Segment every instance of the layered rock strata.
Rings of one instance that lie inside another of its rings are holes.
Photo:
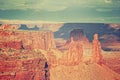
[[[0,48],[11,48],[20,49],[22,48],[31,50],[36,49],[42,49],[47,50],[52,48],[56,48],[55,42],[54,39],[54,33],[51,31],[30,31],[18,30],[14,31],[13,29],[11,30],[8,29],[12,27],[10,26],[8,26],[6,30],[6,25],[4,26],[1,26],[5,28],[0,29]]]

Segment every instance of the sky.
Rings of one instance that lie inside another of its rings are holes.
[[[0,0],[0,20],[18,20],[41,21],[59,22],[72,22],[89,23],[120,23],[120,0]]]

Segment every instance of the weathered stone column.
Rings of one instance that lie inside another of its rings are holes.
[[[92,61],[98,63],[100,63],[102,60],[102,54],[101,49],[101,45],[98,39],[98,34],[95,34],[94,37],[94,39],[92,43]]]

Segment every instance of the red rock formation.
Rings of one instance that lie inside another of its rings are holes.
[[[77,65],[81,62],[85,62],[87,64],[91,62],[91,53],[92,55],[92,61],[96,63],[99,63],[100,64],[104,62],[104,60],[102,58],[101,46],[99,41],[98,40],[98,35],[96,34],[95,33],[93,43],[91,48],[91,44],[89,44],[89,42],[85,36],[83,32],[83,30],[78,30],[80,29],[76,30],[76,29],[72,31],[71,30],[70,38],[66,43],[66,45],[62,46],[61,49],[66,49],[64,54],[64,51],[63,54],[61,58],[56,58],[58,57],[54,55],[54,52],[50,51],[52,52],[48,52],[48,58],[51,65],[55,67],[58,64],[62,65],[71,66]]]
[[[70,32],[70,37],[67,41],[64,46],[61,47],[61,49],[68,49],[68,53],[67,54],[63,56],[63,63],[61,60],[62,64],[69,65],[75,65],[79,64],[82,60],[83,55],[83,51],[86,46],[89,46],[89,42],[84,33],[82,29],[75,29]]]
[[[46,32],[36,32],[38,31],[34,32],[29,32],[31,31],[28,32],[22,35],[25,35],[22,37],[23,45],[25,48],[29,47],[33,49],[42,49],[47,50],[52,48],[56,48],[55,42],[54,41],[53,32],[50,31]]]
[[[89,40],[87,39],[85,34],[84,33],[83,29],[75,29],[70,32],[70,37],[67,41],[65,45],[68,46],[69,46],[69,44],[71,43],[71,39],[72,37],[73,41],[83,43],[85,47],[86,46],[89,45]]]
[[[76,30],[71,31],[70,35],[70,39],[67,41],[65,45],[61,47],[61,49],[65,50],[63,49],[67,50],[67,53],[63,53],[62,58],[57,59],[56,56],[53,55],[53,52],[49,52],[48,55],[50,60],[49,61],[51,65],[55,65],[60,64],[70,66],[77,65],[82,61],[83,53],[83,46],[84,48],[83,43],[85,46],[89,44],[89,42],[85,35],[84,34],[83,30],[79,29],[74,29]]]
[[[0,48],[6,47],[7,48],[11,48],[20,49],[21,44],[24,48],[25,49],[33,50],[34,49],[42,49],[47,50],[52,48],[56,48],[55,42],[54,39],[54,33],[50,31],[45,32],[39,31],[21,31],[17,30],[15,31],[11,30],[7,30],[12,26],[7,25],[2,25],[3,29],[5,27],[5,29],[0,30]],[[22,45],[21,43],[22,40]],[[7,29],[6,27],[7,26]]]
[[[1,30],[16,30],[20,27],[16,25],[4,24],[0,27]]]
[[[61,65],[71,66],[78,65],[81,61],[82,63],[83,51],[84,50],[83,47],[84,49],[83,43],[85,46],[89,44],[89,42],[85,35],[84,36],[83,30],[79,29],[74,29],[76,30],[71,31],[70,38],[66,43],[65,45],[60,48],[62,49],[66,49],[67,51],[65,54],[64,52],[61,58],[56,58],[58,57],[54,55],[54,52],[50,51],[48,51],[48,55],[47,53],[49,64],[50,62],[51,67],[54,67],[60,64]]]
[[[70,65],[75,65],[79,64],[82,60],[83,54],[83,45],[81,43],[77,42],[71,41],[71,45],[70,45],[68,54],[67,55],[67,64]]]
[[[75,29],[71,31],[70,34],[70,38],[73,38],[73,41],[82,41],[86,39],[85,35],[83,31],[83,29]]]
[[[39,54],[37,53],[35,53],[33,57],[33,52],[30,54],[19,53],[19,55],[15,56],[16,55],[12,56],[13,57],[7,55],[3,57],[4,56],[0,57],[0,80],[49,80],[49,69],[47,61],[44,56],[40,53]],[[32,57],[30,58],[29,56],[31,55]],[[35,55],[36,54],[38,55]]]
[[[49,70],[48,63],[45,57],[39,52],[35,53],[34,49],[40,49],[47,50],[52,48],[56,48],[56,46],[54,40],[53,32],[49,31],[48,32],[36,31],[20,31],[18,30],[14,31],[11,27],[10,25],[2,25],[2,27],[4,28],[0,29],[0,80],[49,80]],[[25,50],[22,50],[23,49]]]
[[[92,50],[93,58],[93,62],[100,63],[101,63],[102,59],[102,58],[101,45],[98,39],[98,34],[96,34],[95,33],[93,42],[92,46]]]
[[[17,42],[19,41],[11,41],[7,42],[0,42],[1,44],[0,43],[0,48],[12,48],[20,50],[22,46],[22,45],[21,41]]]
[[[44,38],[45,49],[56,48],[54,40],[53,41],[54,37],[53,32],[49,31],[51,32],[46,32],[44,35],[43,40]]]
[[[48,51],[47,55],[48,57],[48,61],[50,65],[50,68],[56,67],[58,62],[57,58],[52,51]]]
[[[84,47],[88,47],[90,44],[89,45],[89,40],[87,39],[85,34],[84,33],[83,29],[75,29],[70,32],[70,37],[69,38],[64,45],[59,48],[59,49],[64,50],[68,49],[70,46],[72,42],[71,40],[75,41],[73,42],[77,42],[85,45],[84,46]]]

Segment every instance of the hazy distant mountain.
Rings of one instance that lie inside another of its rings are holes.
[[[30,28],[26,25],[25,24],[21,24],[20,28],[18,29],[21,30],[39,30],[39,26],[38,28],[36,25],[32,28]]]
[[[103,41],[103,39],[101,39],[101,36],[108,34],[109,36],[111,34],[117,36],[119,39],[120,37],[120,29],[118,30],[115,29],[110,27],[109,24],[99,23],[67,23],[63,25],[59,30],[60,31],[55,32],[55,37],[57,38],[61,37],[60,38],[68,39],[69,37],[70,30],[71,31],[74,29],[83,29],[87,37],[90,41],[93,39],[93,35],[96,33],[100,34],[99,35],[100,42],[101,41]],[[60,35],[61,34],[63,35]]]

